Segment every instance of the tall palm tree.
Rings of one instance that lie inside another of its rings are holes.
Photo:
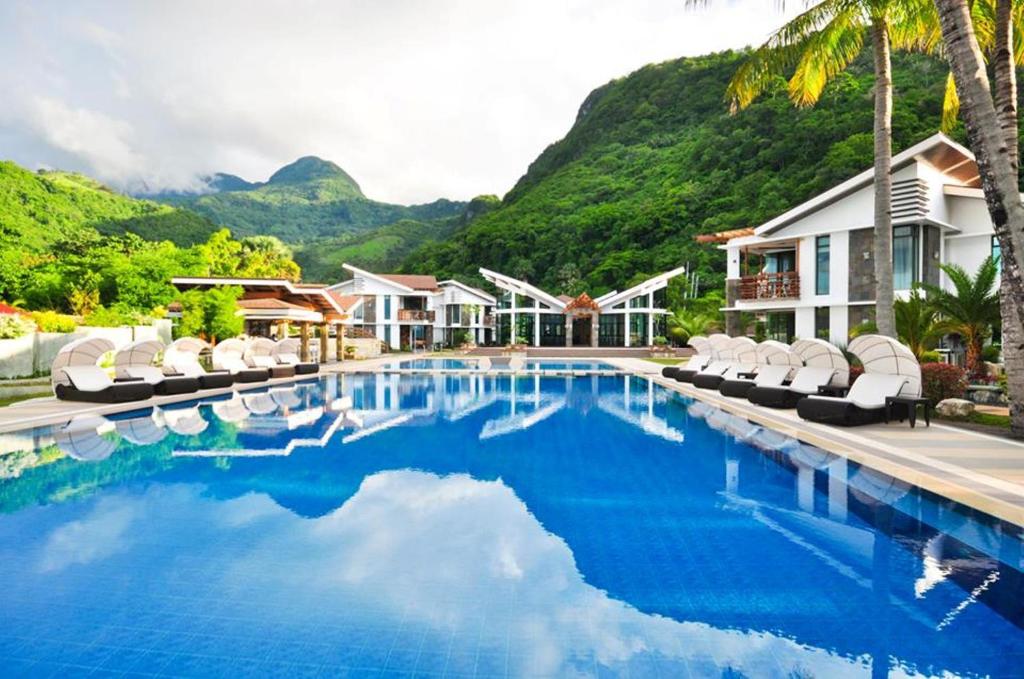
[[[791,100],[798,106],[814,106],[831,79],[843,71],[863,49],[866,37],[871,39],[874,57],[874,268],[876,283],[876,321],[879,333],[894,337],[891,198],[892,194],[892,102],[891,49],[922,49],[921,41],[937,34],[926,27],[934,12],[925,0],[821,0],[780,28],[740,66],[729,85],[727,94],[734,110],[744,108],[773,84],[776,78],[791,71],[788,90]]]
[[[973,276],[956,264],[945,264],[941,266],[955,289],[951,291],[929,284],[921,286],[927,291],[929,305],[946,320],[946,329],[957,333],[962,337],[967,349],[966,361],[969,374],[975,376],[981,374],[981,352],[984,341],[990,336],[992,328],[1000,319],[1000,303],[998,291],[993,288],[999,275],[998,266],[992,257],[988,257]]]
[[[1001,294],[1004,313],[1003,344],[1010,404],[1011,428],[1017,436],[1024,436],[1024,298],[1024,205],[1019,198],[1016,125],[1015,90],[1015,80],[1011,80],[1013,54],[1005,45],[1016,43],[1012,26],[1015,12],[1006,10],[1006,0],[998,0],[996,28],[998,46],[994,57],[997,62],[997,97],[993,97],[978,36],[967,0],[935,0],[940,22],[944,53],[949,61],[960,103],[960,113],[967,131],[969,144],[976,157],[987,205],[1001,250]],[[1014,124],[1003,127],[1012,114]]]

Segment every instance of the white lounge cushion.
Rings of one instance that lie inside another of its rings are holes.
[[[690,357],[686,364],[680,369],[698,371],[707,366],[710,361],[710,356],[697,354]]]
[[[153,366],[127,366],[122,369],[127,376],[133,378],[140,378],[148,384],[155,385],[164,381],[165,376],[161,370]]]
[[[730,365],[722,376],[726,379],[731,380],[738,379],[741,373],[746,373],[753,372],[757,367],[755,364],[741,363]]]
[[[191,358],[181,357],[177,357],[171,361],[165,361],[164,366],[168,369],[188,377],[199,377],[207,373],[197,361]]]
[[[809,398],[820,400],[828,400],[852,403],[861,408],[868,410],[876,410],[885,407],[885,397],[897,396],[908,382],[908,377],[900,375],[891,375],[879,373],[864,373],[856,380],[845,398],[818,396],[813,395]]]
[[[96,366],[85,366],[66,366],[60,369],[68,379],[73,387],[79,391],[92,392],[99,392],[113,385],[113,382],[104,370]]]
[[[263,368],[274,368],[277,364],[271,356],[267,355],[254,355],[249,357],[249,361],[252,366]]]
[[[285,364],[296,365],[301,363],[299,356],[293,353],[277,353],[277,359],[281,364]]]
[[[227,370],[233,374],[236,374],[250,369],[248,365],[239,357],[235,355],[227,355],[219,357],[219,368]]]
[[[732,365],[732,363],[727,361],[712,361],[700,371],[701,374],[716,375],[723,375]]]
[[[756,386],[781,386],[791,370],[791,366],[779,365],[765,365],[758,368],[757,373],[753,381]]]
[[[805,394],[817,394],[819,386],[825,386],[829,384],[837,371],[832,368],[804,366],[798,370],[789,388],[792,391]]]

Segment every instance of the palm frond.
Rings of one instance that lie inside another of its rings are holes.
[[[942,108],[941,129],[946,132],[952,130],[956,125],[958,119],[960,104],[959,97],[952,71],[947,76],[944,99]]]
[[[802,54],[788,87],[790,99],[798,106],[809,106],[816,103],[828,82],[847,67],[862,50],[866,26],[861,12],[855,7],[841,13],[802,43]]]

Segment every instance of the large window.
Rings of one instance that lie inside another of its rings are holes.
[[[998,270],[1001,272],[1001,248],[997,236],[992,236],[991,241],[991,256],[997,265]]]
[[[816,268],[815,291],[817,295],[829,295],[830,287],[830,236],[825,235],[816,238]]]
[[[898,226],[893,229],[893,285],[896,290],[906,290],[912,288],[914,283],[919,280],[918,273],[918,230],[916,226]]]
[[[830,338],[830,307],[815,307],[815,334],[817,338],[828,341]]]
[[[387,294],[384,298],[383,316],[383,320],[387,321],[392,319],[392,296]]]
[[[630,334],[630,346],[644,346],[648,344],[647,332],[648,328],[648,318],[647,314],[634,314],[630,316],[629,330]]]
[[[384,325],[384,341],[389,347],[391,344],[391,340],[392,338],[391,333],[391,329],[392,331],[391,325]]]
[[[565,322],[566,316],[562,314],[540,314],[540,320],[541,324],[540,329],[540,346],[565,346]]]
[[[534,342],[534,314],[519,314],[516,318],[516,343],[520,342],[527,345],[532,345]]]
[[[461,306],[450,304],[446,306],[446,324],[450,326],[461,324]]]
[[[599,346],[605,347],[624,346],[625,342],[625,320],[623,314],[601,314],[599,317]]]
[[[791,342],[795,334],[795,316],[794,312],[770,312],[766,314],[766,330],[768,338],[785,343]]]
[[[646,308],[648,299],[647,295],[642,295],[629,299],[629,308]]]
[[[765,254],[765,264],[764,273],[770,273],[791,272],[796,270],[796,255],[795,250],[788,250],[784,251],[779,251]]]

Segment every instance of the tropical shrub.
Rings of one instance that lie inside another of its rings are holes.
[[[14,339],[25,335],[35,330],[35,324],[28,318],[19,314],[0,314],[0,339]]]
[[[667,345],[668,341],[666,337],[658,335],[653,338],[653,346],[663,347]]]
[[[83,320],[83,325],[93,327],[117,327],[131,323],[131,319],[125,317],[123,313],[117,309],[113,308],[108,308],[101,305],[92,310]]]
[[[923,364],[928,363],[936,363],[940,362],[941,358],[939,352],[932,350],[924,351],[919,357],[919,362]]]
[[[914,288],[907,299],[896,299],[893,305],[896,331],[900,341],[907,346],[919,361],[923,361],[923,355],[935,347],[939,341],[949,330],[949,325],[943,322],[938,312],[920,293],[919,289]]]
[[[55,333],[70,333],[75,331],[77,327],[76,319],[73,316],[62,314],[52,310],[31,312],[31,316],[40,332]]]
[[[935,403],[950,398],[964,398],[968,384],[966,371],[958,366],[944,363],[928,363],[921,366],[922,382],[922,395]]]
[[[993,343],[985,346],[982,350],[981,355],[983,360],[990,363],[1000,363],[1002,359],[1002,351],[1001,344],[997,344]]]

